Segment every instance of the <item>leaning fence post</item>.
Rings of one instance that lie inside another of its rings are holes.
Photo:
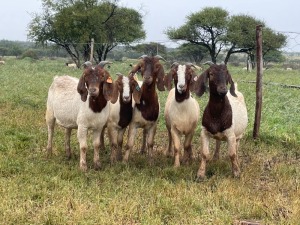
[[[261,119],[262,103],[262,82],[263,68],[262,49],[262,25],[257,25],[256,28],[256,63],[257,67],[256,86],[256,102],[255,117],[253,133],[253,138],[256,139],[259,137],[259,132]]]

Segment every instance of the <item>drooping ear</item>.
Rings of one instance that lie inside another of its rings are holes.
[[[210,69],[208,69],[202,73],[198,78],[195,84],[194,91],[196,94],[197,95],[200,97],[203,95],[207,88],[208,78],[208,70]]]
[[[119,81],[116,80],[113,84],[113,88],[112,95],[110,101],[110,102],[114,104],[115,103],[117,102],[119,94],[119,86],[117,82]]]
[[[80,77],[79,82],[77,86],[77,90],[78,92],[81,96],[81,99],[84,103],[87,99],[88,92],[87,90],[84,79],[84,74]]]
[[[193,91],[195,90],[196,84],[197,81],[199,77],[198,77],[194,71],[193,71],[190,82],[190,91],[194,92]]]
[[[157,87],[159,91],[165,91],[164,82],[165,73],[164,72],[163,66],[161,65],[157,73]]]
[[[114,89],[114,82],[113,82],[111,77],[109,76],[107,76],[107,79],[106,77],[103,85],[103,92],[104,98],[108,101],[112,101]],[[114,102],[113,102],[111,103],[116,103]]]
[[[172,88],[172,81],[173,75],[172,77],[173,72],[172,69],[171,69],[168,74],[164,77],[164,86],[168,89],[166,90],[171,90]]]
[[[236,93],[235,92],[235,86],[233,81],[232,78],[231,74],[227,71],[227,81],[230,85],[230,92],[232,96],[237,97]]]
[[[141,67],[140,63],[141,65],[141,62],[139,62],[139,63],[132,67],[132,69],[129,74],[130,75],[134,75],[134,74],[138,72],[136,71],[139,71]]]
[[[132,81],[133,91],[132,95],[134,100],[137,104],[140,104],[140,100],[142,93],[141,88],[138,83],[138,82],[134,80]]]

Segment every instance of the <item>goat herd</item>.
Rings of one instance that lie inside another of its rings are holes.
[[[83,74],[79,79],[68,76],[55,77],[49,89],[47,102],[46,121],[48,128],[48,138],[47,151],[50,156],[52,152],[52,142],[55,122],[65,128],[65,148],[67,157],[71,158],[70,137],[72,129],[78,129],[77,136],[80,147],[80,169],[86,172],[87,168],[86,158],[88,129],[93,130],[94,168],[99,169],[101,165],[99,157],[99,150],[104,148],[104,129],[107,128],[110,143],[111,153],[110,157],[111,163],[118,161],[128,162],[138,128],[143,128],[143,135],[142,152],[148,152],[150,164],[153,160],[153,148],[159,113],[160,104],[156,88],[161,92],[167,88],[169,92],[165,105],[164,117],[168,133],[169,141],[165,154],[175,156],[174,167],[180,166],[180,136],[185,135],[184,146],[184,152],[181,162],[188,162],[192,160],[192,150],[191,143],[198,123],[200,111],[198,102],[191,96],[191,92],[195,92],[198,96],[202,96],[205,91],[209,90],[209,100],[202,117],[201,141],[201,161],[197,176],[198,180],[205,179],[206,163],[209,158],[209,138],[216,138],[216,148],[213,158],[218,160],[221,141],[227,141],[228,147],[228,152],[232,165],[233,177],[239,177],[240,173],[237,155],[237,151],[239,144],[247,125],[247,111],[243,96],[237,89],[226,66],[222,64],[213,64],[198,77],[194,70],[195,66],[190,63],[183,65],[174,62],[169,73],[165,74],[163,67],[159,60],[164,60],[160,55],[150,56],[143,55],[137,65],[133,66],[129,75],[118,74],[117,80],[113,81],[108,71],[104,68],[108,61],[103,61],[94,67],[89,61],[85,63]],[[123,156],[122,149],[124,132],[129,126],[127,142]],[[142,82],[135,80],[135,74],[139,71],[143,78]],[[228,83],[230,86],[229,93],[227,87]],[[173,82],[175,87],[171,90]]]

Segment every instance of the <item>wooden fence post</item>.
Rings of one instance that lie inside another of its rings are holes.
[[[262,25],[257,25],[256,28],[256,52],[257,68],[256,87],[256,102],[255,117],[253,133],[253,138],[256,139],[259,137],[259,132],[261,119],[262,103],[262,82],[263,68],[262,49]]]
[[[91,47],[90,58],[90,62],[93,63],[93,58],[94,44],[94,38],[92,38],[91,41]]]

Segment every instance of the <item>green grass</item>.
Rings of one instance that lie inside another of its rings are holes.
[[[66,74],[79,77],[82,70],[72,70],[64,66],[64,60],[43,60],[39,61],[8,59],[6,65],[0,67],[0,194],[1,198],[0,211],[0,224],[238,224],[238,221],[258,221],[262,224],[300,224],[300,142],[299,89],[291,89],[269,84],[263,85],[263,108],[259,140],[253,140],[252,135],[255,107],[255,85],[244,81],[255,81],[255,72],[247,73],[238,68],[230,68],[232,76],[239,84],[238,89],[244,93],[249,115],[249,123],[246,134],[240,145],[239,157],[242,173],[240,179],[231,178],[231,167],[227,156],[226,145],[222,144],[221,159],[217,162],[209,162],[207,170],[208,179],[201,183],[193,182],[199,165],[200,123],[193,141],[195,160],[191,165],[183,165],[177,169],[173,169],[173,159],[166,158],[161,153],[167,146],[167,134],[163,117],[164,103],[168,92],[160,92],[161,111],[155,142],[156,155],[152,166],[148,165],[147,157],[138,153],[141,143],[142,133],[138,133],[133,153],[127,166],[120,163],[111,166],[109,162],[110,149],[106,138],[106,151],[101,152],[102,170],[96,172],[92,168],[92,150],[91,141],[88,153],[88,170],[85,174],[79,170],[79,152],[75,130],[72,135],[73,158],[69,161],[65,159],[63,129],[56,127],[54,141],[54,155],[50,158],[46,157],[47,130],[44,117],[47,92],[54,76]],[[300,71],[269,70],[264,72],[264,82],[269,82],[293,85],[300,85]],[[115,62],[109,70],[113,77],[116,72],[128,73],[128,64]],[[198,98],[202,113],[208,97],[206,93],[203,97]]]

